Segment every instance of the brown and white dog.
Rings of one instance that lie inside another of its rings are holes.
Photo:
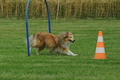
[[[70,32],[62,32],[58,35],[54,35],[50,33],[43,32],[39,32],[35,34],[30,36],[29,38],[30,44],[30,52],[32,48],[38,48],[37,56],[38,54],[39,56],[39,52],[43,50],[45,48],[49,50],[51,51],[49,52],[54,52],[58,54],[62,53],[66,53],[67,55],[76,56],[78,55],[73,53],[69,50],[69,48],[70,44],[74,42],[75,41],[72,33]]]

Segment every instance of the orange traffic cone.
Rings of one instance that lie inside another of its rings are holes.
[[[102,31],[99,31],[98,36],[98,38],[96,48],[95,55],[93,59],[106,59],[106,55],[104,47],[103,36]]]

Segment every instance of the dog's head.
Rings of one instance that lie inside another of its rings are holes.
[[[61,32],[60,34],[63,38],[65,42],[73,42],[71,43],[75,42],[75,40],[73,34],[70,32]]]

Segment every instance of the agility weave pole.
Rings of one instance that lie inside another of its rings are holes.
[[[29,37],[29,33],[28,20],[28,9],[30,2],[30,0],[28,0],[26,7],[26,38],[27,44],[28,56],[30,56],[30,50]],[[48,4],[46,0],[44,0],[45,4],[46,4],[46,8],[48,16],[48,32],[51,33],[50,18],[50,12],[48,6]]]
[[[44,0],[45,4],[46,4],[46,8],[48,17],[48,32],[51,33],[51,25],[50,22],[51,24],[50,19],[50,12],[48,6],[48,4],[46,0]]]
[[[27,44],[28,56],[30,56],[30,50],[29,37],[29,33],[28,20],[28,9],[30,2],[30,0],[28,0],[26,7],[26,38]]]

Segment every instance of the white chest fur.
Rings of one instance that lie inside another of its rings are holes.
[[[64,42],[66,43],[62,44],[62,47],[64,47],[68,49],[69,49],[69,47],[71,43],[72,42]]]

